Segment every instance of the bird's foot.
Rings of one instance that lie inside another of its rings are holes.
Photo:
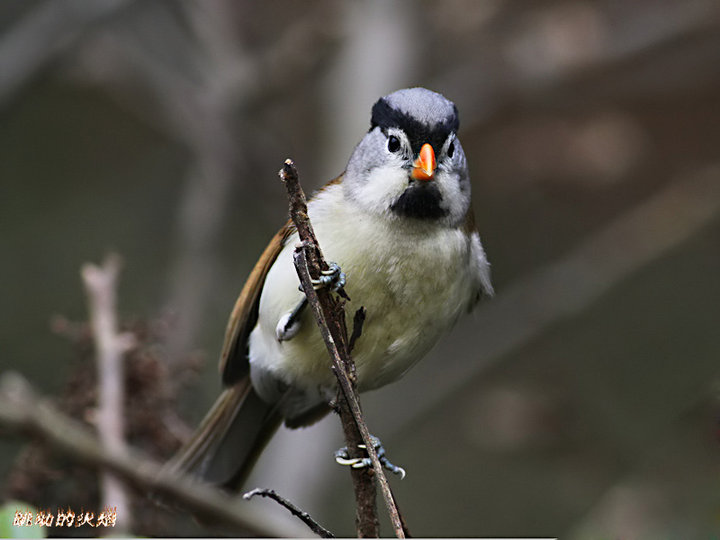
[[[287,313],[281,317],[276,327],[276,336],[278,341],[287,341],[296,335],[301,327],[299,319],[307,304],[307,298],[303,297],[292,311]],[[329,268],[321,272],[321,276],[317,279],[311,279],[314,290],[318,290],[329,286],[333,292],[340,291],[340,294],[345,296],[342,290],[346,283],[346,277],[337,263],[329,263]],[[302,292],[304,292],[302,284],[297,287]]]
[[[343,288],[346,283],[346,278],[345,274],[337,263],[332,262],[328,263],[329,269],[322,271],[319,279],[311,279],[314,290],[318,290],[323,288],[330,287],[331,291],[335,292]],[[299,285],[299,291],[304,292],[302,285]]]
[[[316,280],[312,280],[313,285],[316,290],[326,287],[330,287],[333,292],[335,292],[343,288],[346,283],[346,276],[337,263],[331,262],[330,261],[328,270],[321,271],[321,276]]]
[[[356,469],[370,467],[372,466],[372,462],[369,456],[362,458],[349,458],[349,453],[347,447],[343,447],[335,452],[335,459],[338,464],[349,466]],[[388,460],[384,447],[381,442],[377,437],[370,435],[379,460],[383,467],[392,473],[400,475],[401,479],[405,478],[406,473],[403,468],[395,465]],[[366,450],[366,446],[362,443],[359,448]]]

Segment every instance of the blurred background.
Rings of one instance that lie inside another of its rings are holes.
[[[163,460],[204,414],[221,389],[216,366],[228,314],[259,253],[286,218],[286,198],[276,173],[287,156],[295,160],[308,193],[342,171],[353,147],[369,127],[369,110],[378,97],[405,86],[426,86],[456,101],[461,117],[460,136],[470,164],[476,218],[492,267],[497,298],[487,301],[399,383],[362,396],[370,430],[384,440],[390,459],[408,469],[407,479],[390,479],[410,529],[417,536],[559,536],[563,538],[708,538],[720,532],[720,324],[720,6],[715,0],[568,0],[322,1],[5,0],[0,5],[0,273],[0,371],[17,370],[74,416],[92,422],[93,368],[80,266],[115,250],[124,259],[118,305],[124,327],[138,336],[129,401],[130,443]],[[332,452],[343,443],[339,422],[332,416],[306,430],[281,432],[270,444],[247,487],[274,487],[340,536],[354,536],[354,501],[348,473],[332,461]],[[0,438],[0,496],[44,507],[91,505],[97,490],[92,472],[9,437]],[[139,500],[132,532],[138,536],[219,534]],[[252,500],[253,511],[306,535],[274,502]]]

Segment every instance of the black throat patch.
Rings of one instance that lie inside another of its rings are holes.
[[[441,207],[442,196],[437,186],[433,182],[428,184],[412,185],[405,190],[402,194],[390,207],[393,212],[403,216],[417,219],[428,220],[438,219],[447,215],[448,211]]]
[[[435,152],[439,154],[450,133],[457,132],[459,123],[457,108],[454,109],[454,115],[440,123],[429,126],[406,113],[393,108],[385,99],[381,98],[373,105],[371,119],[371,130],[379,126],[384,132],[389,128],[398,128],[405,132],[409,139],[413,152],[417,154],[424,143],[430,143]]]

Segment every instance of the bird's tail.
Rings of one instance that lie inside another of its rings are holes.
[[[265,403],[255,392],[248,375],[231,387],[224,390],[190,439],[166,465],[172,471],[192,474],[207,482],[229,489],[239,490],[251,471],[261,452],[281,423],[282,419],[275,405]]]

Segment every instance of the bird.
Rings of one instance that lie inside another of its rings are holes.
[[[493,296],[490,268],[474,219],[468,163],[458,136],[459,119],[457,106],[439,93],[420,87],[401,89],[379,98],[371,110],[370,128],[352,152],[344,172],[316,192],[308,201],[308,213],[323,253],[333,264],[328,286],[342,286],[351,300],[348,305],[364,306],[366,314],[362,334],[353,347],[357,387],[362,392],[382,387],[399,379],[438,342],[464,312],[471,311],[482,296]],[[309,310],[303,310],[304,300],[292,256],[299,235],[290,221],[271,240],[251,272],[230,315],[219,363],[224,390],[189,440],[170,461],[170,469],[191,474],[230,491],[240,489],[266,444],[283,423],[289,428],[307,427],[327,414],[338,387],[326,349]]]

